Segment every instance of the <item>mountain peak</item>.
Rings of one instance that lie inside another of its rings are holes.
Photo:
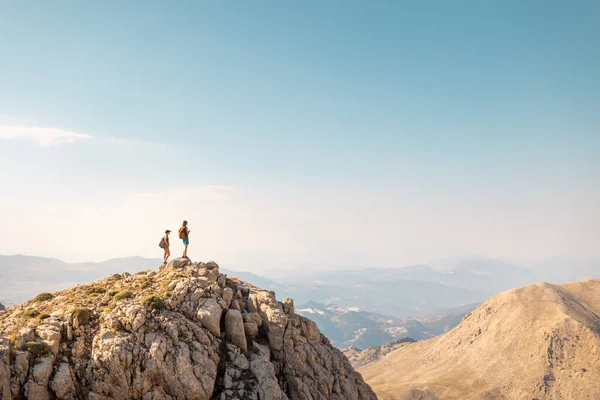
[[[600,280],[589,279],[557,286],[542,282],[517,289],[513,289],[491,298],[465,317],[459,325],[449,332],[436,338],[400,347],[374,362],[359,368],[367,382],[374,388],[380,399],[410,398],[463,398],[467,392],[472,398],[506,398],[510,399],[533,398],[600,398],[600,363],[597,350],[600,345]]]
[[[94,400],[121,399],[269,399],[310,398],[372,400],[375,395],[341,353],[322,335],[314,322],[294,313],[293,301],[287,298],[278,303],[273,293],[222,274],[216,262],[194,263],[186,259],[176,259],[156,270],[112,275],[105,279],[51,294],[44,293],[29,301],[0,312],[0,398],[5,399],[73,399],[82,397]]]

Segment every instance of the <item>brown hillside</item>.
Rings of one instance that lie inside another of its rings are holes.
[[[490,299],[464,318],[456,328],[440,337],[402,347],[374,362],[361,367],[359,371],[381,399],[600,399],[600,280],[591,279],[558,286],[542,283],[508,291]]]

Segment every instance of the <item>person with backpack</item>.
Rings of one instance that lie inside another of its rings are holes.
[[[170,230],[166,230],[164,235],[159,244],[159,248],[160,247],[164,249],[164,264],[166,264],[170,255],[170,248],[169,235],[171,232]]]
[[[182,239],[184,245],[183,258],[188,258],[187,255],[187,251],[189,243],[189,233],[191,232],[187,226],[188,223],[185,219],[182,224],[182,226],[179,230],[179,238]]]

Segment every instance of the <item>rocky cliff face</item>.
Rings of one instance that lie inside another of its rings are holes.
[[[277,301],[274,294],[222,274],[215,263],[192,263],[188,260],[177,259],[155,271],[115,275],[90,285],[82,285],[54,294],[41,294],[33,300],[0,313],[0,399],[88,399],[97,400],[120,399],[168,400],[199,399],[274,399],[376,399],[374,393],[338,350],[333,348],[311,320],[295,314],[292,299]]]

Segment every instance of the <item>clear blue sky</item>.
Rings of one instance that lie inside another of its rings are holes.
[[[260,236],[260,209],[284,209],[270,224],[274,236],[281,225],[294,233],[276,247],[291,258],[310,257],[311,252],[339,264],[354,261],[395,264],[473,252],[508,257],[548,257],[560,254],[597,258],[600,183],[600,1],[329,1],[325,2],[59,1],[0,1],[0,178],[9,184],[7,214],[20,216],[17,206],[25,201],[61,205],[68,199],[79,206],[96,208],[143,193],[163,194],[173,190],[226,186],[245,192],[239,203],[257,203],[243,212],[257,219],[253,229]],[[95,252],[85,247],[75,251],[44,240],[50,234],[41,232],[36,247],[22,243],[12,230],[0,252],[39,252],[74,258],[100,258],[123,254],[151,254],[141,244]],[[332,231],[323,238],[341,236],[331,243],[310,238],[339,212],[348,237]],[[214,253],[226,257],[244,237],[215,239]],[[44,139],[61,131],[93,137],[44,145]],[[264,249],[261,260],[268,260],[274,249],[257,242],[254,248]],[[439,216],[438,224],[419,224],[421,216]],[[309,215],[319,224],[292,229]],[[181,208],[180,215],[193,215],[193,202]],[[499,226],[512,216],[523,225]],[[498,246],[498,239],[515,234],[514,239]],[[87,230],[96,231],[94,219],[86,222]],[[57,213],[57,222],[70,216]],[[359,242],[366,247],[354,254]],[[300,250],[291,241],[305,243]],[[489,216],[489,225],[478,225]],[[434,235],[439,241],[425,244]]]

